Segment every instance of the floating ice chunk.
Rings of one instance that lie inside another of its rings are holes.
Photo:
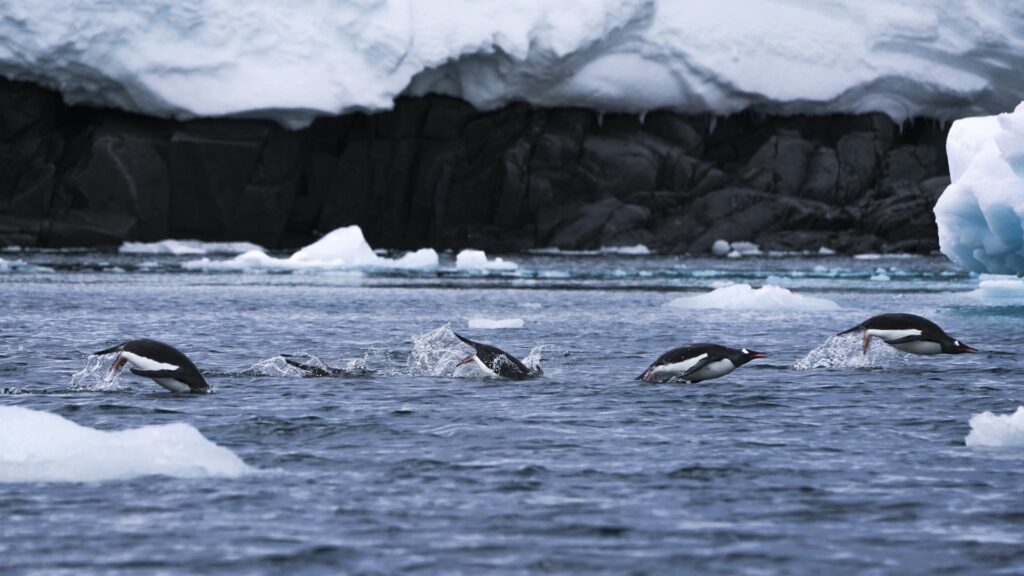
[[[489,260],[485,252],[480,250],[472,249],[464,249],[457,254],[456,259],[456,268],[460,270],[514,270],[519,267],[515,262],[506,261],[499,257]]]
[[[972,416],[969,422],[971,429],[964,442],[968,446],[1005,447],[1024,448],[1024,406],[1019,406],[1014,413],[1005,415],[998,415],[988,411]]]
[[[468,327],[474,329],[516,329],[523,328],[524,322],[522,318],[496,319],[492,319],[480,317],[473,317],[468,320]]]
[[[720,309],[743,310],[785,311],[823,311],[836,310],[840,308],[839,304],[827,299],[796,294],[785,288],[769,284],[757,289],[747,284],[734,284],[729,286],[714,289],[712,292],[694,296],[684,296],[672,300],[669,305],[679,309]]]
[[[886,282],[891,280],[891,278],[886,272],[885,268],[876,268],[875,272],[870,278],[871,281],[877,281]]]
[[[119,248],[119,252],[131,254],[161,254],[184,255],[220,254],[239,254],[250,251],[264,251],[264,248],[249,242],[206,242],[195,240],[183,240],[170,239],[148,243],[136,242],[125,242]]]
[[[121,431],[103,431],[79,425],[58,415],[14,406],[0,406],[0,482],[78,482],[120,480],[152,475],[160,475],[184,478],[213,477],[236,477],[252,470],[241,459],[229,450],[207,440],[196,428],[184,423],[145,426]]]
[[[437,268],[439,255],[432,249],[421,249],[415,252],[408,253],[397,259],[384,258],[376,254],[366,241],[360,228],[354,225],[334,230],[309,246],[298,251],[288,258],[276,258],[258,250],[247,251],[231,260],[213,261],[207,258],[186,262],[181,265],[187,269],[210,270],[280,270],[284,271],[297,270],[408,269]]]
[[[951,182],[937,202],[934,210],[939,233],[940,248],[944,254],[968,270],[998,274],[1024,274],[1024,102],[1012,114],[957,120],[951,128],[947,140]]]
[[[718,239],[712,244],[711,249],[712,254],[719,257],[724,257],[728,255],[731,250],[730,245],[727,241],[722,239]]]
[[[824,246],[820,247],[818,251],[818,255],[825,256],[831,256],[836,254],[835,250],[834,250]]]
[[[651,254],[650,248],[642,244],[638,244],[633,246],[623,246],[601,247],[600,252],[604,254],[629,255],[639,256]]]
[[[733,251],[737,252],[743,256],[758,256],[763,254],[758,245],[751,242],[741,241],[734,242],[730,245]]]
[[[711,248],[712,254],[719,257],[738,258],[745,256],[759,256],[763,254],[758,245],[751,242],[741,241],[730,243],[724,240],[720,239],[714,242]]]
[[[978,288],[970,292],[967,296],[987,304],[998,305],[1011,305],[1024,304],[1024,279],[1012,276],[982,275]]]

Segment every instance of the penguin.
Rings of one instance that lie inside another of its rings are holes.
[[[149,339],[128,340],[121,344],[93,354],[99,356],[120,352],[109,370],[113,372],[120,371],[127,362],[131,364],[131,372],[137,375],[153,379],[156,383],[172,392],[207,393],[213,391],[194,364],[180,351],[165,343]]]
[[[872,337],[880,338],[887,344],[904,352],[921,355],[978,353],[976,349],[949,336],[939,326],[927,319],[916,315],[903,313],[888,313],[872,317],[856,326],[838,334],[842,335],[863,331],[863,344],[862,351],[866,354]]]
[[[289,354],[281,354],[287,364],[296,368],[303,372],[302,376],[307,378],[320,377],[338,377],[348,375],[350,371],[340,368],[334,368],[329,366],[321,367],[302,363],[293,359]]]
[[[474,348],[475,352],[462,360],[457,364],[455,368],[474,361],[487,375],[514,380],[522,380],[539,376],[543,374],[541,367],[528,368],[520,361],[513,356],[495,347],[470,340],[456,333],[451,332],[462,342]]]
[[[765,353],[749,350],[745,348],[738,350],[715,344],[703,343],[675,348],[663,354],[636,379],[651,382],[663,382],[671,380],[680,380],[695,383],[723,376],[754,359],[768,357]]]

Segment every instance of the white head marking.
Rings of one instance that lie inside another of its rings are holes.
[[[954,345],[956,346],[960,346],[960,342],[958,340],[954,340]]]
[[[748,350],[745,348],[744,347],[741,351],[744,355],[749,354]]]

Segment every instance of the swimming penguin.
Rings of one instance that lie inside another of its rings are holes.
[[[511,355],[495,347],[473,341],[453,332],[456,337],[464,343],[474,348],[475,352],[457,363],[456,368],[473,361],[488,375],[515,380],[522,380],[539,376],[543,373],[540,367],[528,368],[520,361]]]
[[[303,363],[292,359],[291,355],[285,354],[281,354],[287,364],[296,368],[303,372],[302,377],[336,377],[348,375],[350,371],[340,368],[335,368],[328,366],[322,367]]]
[[[766,358],[767,354],[746,349],[734,349],[715,344],[702,343],[672,349],[661,356],[636,379],[651,382],[663,382],[675,379],[692,382],[698,382],[724,376],[744,364],[756,358]]]
[[[212,390],[196,367],[182,352],[167,344],[149,339],[137,339],[124,342],[117,346],[95,353],[95,355],[104,355],[116,352],[120,352],[110,369],[112,373],[120,371],[127,362],[132,365],[131,372],[137,375],[153,379],[156,383],[172,392],[208,393]]]
[[[840,333],[840,335],[863,331],[863,354],[867,352],[872,337],[880,338],[887,344],[907,353],[922,355],[977,353],[976,349],[950,337],[936,324],[920,316],[903,313],[888,313],[875,316],[852,328]]]

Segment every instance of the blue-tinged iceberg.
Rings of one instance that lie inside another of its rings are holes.
[[[1013,113],[959,120],[952,125],[946,144],[952,182],[937,202],[935,212],[941,251],[968,270],[996,274],[1024,274],[1024,102]]]

